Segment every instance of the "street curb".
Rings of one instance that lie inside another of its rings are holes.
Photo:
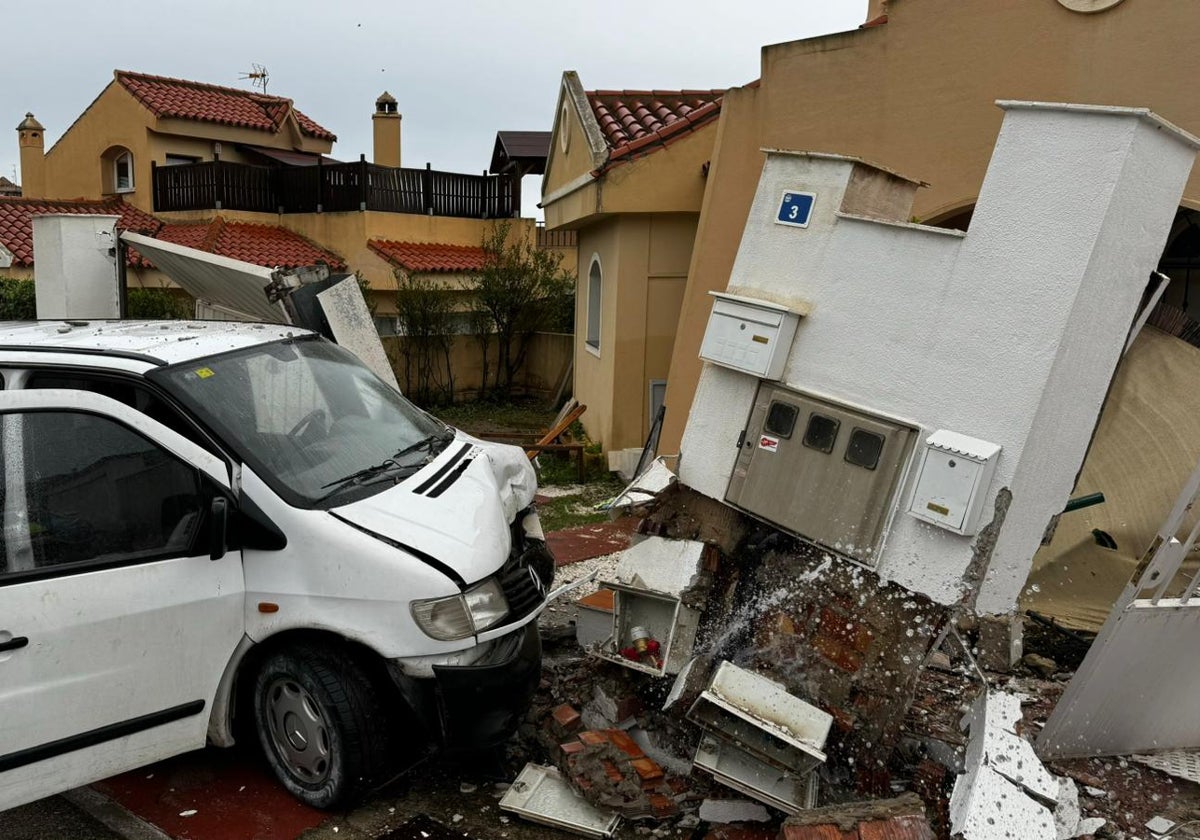
[[[134,814],[113,800],[89,787],[84,786],[60,794],[65,800],[126,840],[173,840],[170,836]]]

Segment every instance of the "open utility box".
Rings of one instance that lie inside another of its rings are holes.
[[[687,716],[708,734],[696,752],[695,764],[729,786],[789,813],[809,806],[812,771],[826,760],[823,748],[832,724],[831,715],[788,693],[780,683],[722,661],[706,690],[697,698]]]
[[[711,735],[707,735],[702,738],[695,755],[694,766],[707,772],[723,785],[759,800],[790,815],[816,806],[819,780],[816,773],[799,776],[759,760]]]
[[[692,657],[700,615],[699,611],[683,605],[678,596],[617,582],[606,582],[602,585],[614,591],[613,633],[593,649],[592,653],[600,658],[655,676],[673,675],[678,673]],[[634,641],[632,631],[637,628],[647,630],[650,637],[659,643],[659,668],[648,662],[635,661],[622,655],[621,650],[632,646]]]

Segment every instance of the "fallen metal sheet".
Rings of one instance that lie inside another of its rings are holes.
[[[1131,755],[1131,760],[1158,770],[1169,775],[1194,782],[1200,785],[1200,751],[1190,750],[1175,750],[1151,755]]]
[[[729,743],[707,734],[702,738],[695,754],[694,766],[708,773],[720,783],[790,815],[794,815],[816,805],[819,781],[816,773],[801,776],[782,770],[763,761]]]
[[[355,277],[350,276],[317,295],[327,322],[337,344],[352,352],[381,379],[399,392],[399,387],[395,374],[382,345],[379,334]]]
[[[951,796],[950,811],[952,835],[961,835],[967,840],[1057,840],[1057,831],[1051,811],[1023,793],[1003,776],[986,766],[978,766],[975,771],[958,777]]]
[[[272,278],[272,270],[267,268],[129,232],[121,234],[122,240],[133,246],[194,298],[242,315],[248,320],[285,324],[291,322],[281,304],[269,302],[264,290]]]
[[[606,838],[612,836],[620,820],[619,816],[598,810],[577,794],[563,779],[557,769],[529,763],[523,770],[499,803],[499,807],[533,822],[570,831],[591,838]]]
[[[598,505],[596,509],[603,510],[630,507],[650,502],[677,480],[677,476],[665,463],[665,457],[660,456],[651,463],[649,467],[633,479],[619,495]]]

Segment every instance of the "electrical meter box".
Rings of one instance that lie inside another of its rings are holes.
[[[956,533],[969,536],[976,533],[985,496],[994,474],[1001,446],[947,430],[940,430],[927,437],[917,470],[914,491],[907,510],[912,516]]]
[[[724,293],[709,292],[715,299],[700,351],[700,357],[713,363],[768,380],[778,380],[782,375],[801,314],[777,303]]]

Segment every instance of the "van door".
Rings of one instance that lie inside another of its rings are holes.
[[[3,513],[3,544],[0,548],[0,810],[24,803],[204,745],[210,710],[220,677],[244,631],[242,558],[237,550],[211,560],[215,497],[226,498],[231,488],[225,463],[185,438],[127,406],[97,394],[73,390],[0,391],[0,509]]]

